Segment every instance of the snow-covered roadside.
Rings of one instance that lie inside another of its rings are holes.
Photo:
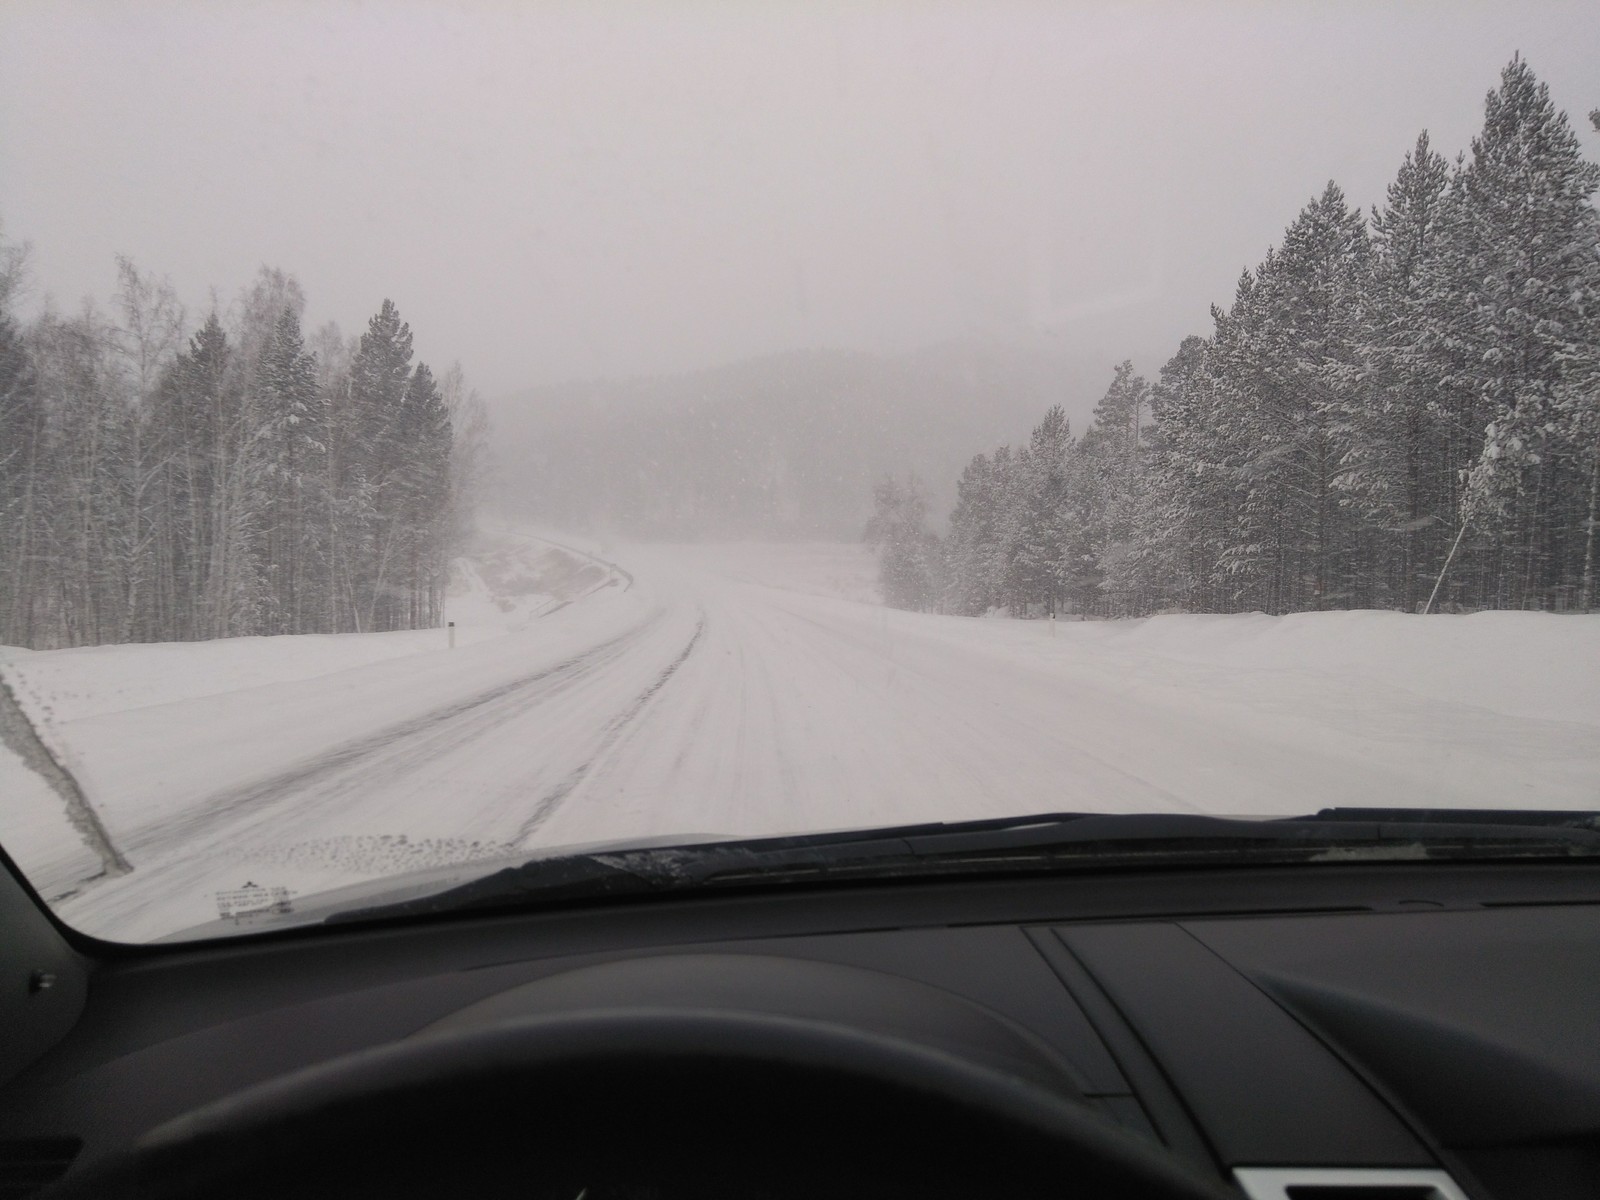
[[[40,740],[10,689],[0,690],[0,842],[41,892],[50,898],[101,872],[106,865],[70,821],[66,799],[37,767],[39,760],[54,758],[59,765],[61,756],[56,746]]]
[[[987,646],[1040,666],[1056,662],[1083,663],[1085,651],[1109,655],[1119,672],[1171,673],[1155,663],[1203,665],[1240,673],[1278,672],[1367,683],[1519,717],[1600,724],[1600,615],[1502,611],[1428,616],[1377,610],[1290,614],[1285,616],[1187,614],[1123,620],[1060,620],[943,617],[890,612],[892,620],[913,620],[919,635]],[[876,588],[865,585],[876,562],[869,548],[848,542],[793,545],[710,544],[671,548],[670,553],[700,569],[763,586],[847,602],[876,602]]]
[[[1177,660],[1254,670],[1314,672],[1406,690],[1418,695],[1514,716],[1600,725],[1600,615],[1521,612],[1421,615],[1382,611],[1297,613],[1278,618],[1253,613],[1234,617],[1172,616],[1133,622],[1081,623],[1073,634],[1110,651],[1130,650]]]
[[[445,629],[384,633],[231,638],[208,641],[96,646],[49,651],[0,646],[0,670],[40,738],[74,777],[119,840],[192,805],[201,797],[244,783],[344,741],[459,699],[525,671],[529,662],[578,652],[641,616],[638,598],[619,603],[615,577],[591,562],[532,538],[495,534],[478,539],[469,558],[457,562],[445,612],[457,628],[454,652]],[[59,799],[17,756],[0,746],[0,841],[44,891],[65,891],[99,867],[65,819]],[[571,601],[591,596],[595,605],[571,605]]]
[[[449,636],[444,628],[380,633],[227,638],[204,642],[173,642],[90,646],[45,652],[0,645],[0,667],[32,717],[46,725],[328,674],[378,662],[447,649]],[[470,556],[455,562],[444,617],[455,625],[455,645],[465,647],[527,628],[530,621],[607,583],[607,575],[593,564],[535,539],[502,535],[479,538]]]
[[[1183,671],[1185,665],[1201,668],[1209,686],[1226,685],[1219,672],[1257,688],[1265,678],[1335,681],[1371,689],[1394,689],[1422,698],[1528,719],[1600,724],[1600,615],[1505,612],[1428,616],[1371,610],[1289,614],[1173,615],[1127,620],[1056,622],[999,618],[921,617],[918,634],[965,645],[979,644],[1041,666],[1102,661],[1129,682],[1142,678],[1180,682],[1203,674]]]

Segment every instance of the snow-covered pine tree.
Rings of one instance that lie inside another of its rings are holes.
[[[1575,133],[1520,55],[1503,70],[1500,87],[1486,97],[1484,127],[1459,175],[1449,249],[1431,274],[1425,347],[1447,374],[1456,405],[1470,413],[1482,436],[1462,500],[1462,520],[1477,522],[1492,539],[1478,567],[1478,587],[1463,600],[1494,605],[1564,607],[1580,601],[1598,452],[1588,432],[1597,398],[1582,382],[1600,347],[1600,280],[1593,195],[1600,186],[1600,167],[1583,159]]]
[[[1194,472],[1211,477],[1215,543],[1213,606],[1221,611],[1275,606],[1276,583],[1284,553],[1280,486],[1262,478],[1284,454],[1283,437],[1292,430],[1270,428],[1263,414],[1274,411],[1262,400],[1257,378],[1264,360],[1260,332],[1267,318],[1258,280],[1275,262],[1276,250],[1270,248],[1260,268],[1242,273],[1230,308],[1212,307],[1213,331],[1205,361],[1210,383],[1210,404],[1194,413],[1203,420],[1187,431],[1181,446]]]
[[[1132,552],[1137,507],[1144,482],[1145,457],[1143,447],[1150,401],[1149,383],[1134,373],[1131,359],[1116,366],[1113,380],[1094,412],[1093,421],[1078,446],[1077,486],[1085,498],[1086,552],[1092,560],[1092,579],[1103,596],[1103,608],[1119,616],[1134,610],[1139,604],[1128,569],[1128,559]]]
[[[429,366],[419,362],[408,381],[400,421],[401,438],[407,454],[397,476],[397,513],[401,522],[405,557],[406,627],[423,627],[437,623],[440,617],[452,538],[450,503],[450,453],[452,434],[450,414]]]
[[[158,482],[166,514],[158,532],[163,544],[158,555],[168,575],[163,588],[172,599],[166,636],[185,639],[220,637],[249,631],[255,576],[250,560],[248,490],[253,481],[253,444],[231,342],[214,310],[165,374],[153,397],[152,439],[162,468]]]
[[[874,510],[862,539],[879,552],[879,585],[885,603],[893,607],[923,611],[935,606],[942,588],[936,574],[941,552],[937,540],[927,528],[927,497],[920,481],[913,472],[903,482],[890,475],[874,487]]]
[[[400,629],[407,605],[396,590],[396,581],[404,568],[403,473],[408,452],[404,439],[402,413],[411,374],[412,335],[392,301],[385,299],[363,334],[352,362],[347,420],[342,448],[344,474],[340,498],[347,510],[344,550],[352,624],[358,631]]]
[[[1083,567],[1075,535],[1083,532],[1075,528],[1069,502],[1073,441],[1068,420],[1061,405],[1054,405],[1032,432],[1011,501],[1010,568],[1021,606],[1040,605],[1045,612],[1055,612],[1067,595],[1080,593]]]
[[[992,457],[996,522],[995,552],[992,567],[996,604],[1014,614],[1026,612],[1023,577],[1019,564],[1019,552],[1028,502],[1031,461],[1029,445],[1001,446]]]
[[[1445,243],[1450,165],[1433,151],[1425,130],[1403,161],[1382,208],[1374,209],[1370,225],[1373,248],[1372,276],[1361,305],[1362,371],[1358,387],[1348,396],[1340,432],[1340,471],[1335,480],[1370,531],[1369,553],[1363,567],[1369,578],[1363,590],[1372,602],[1414,610],[1427,592],[1448,551],[1457,518],[1457,473],[1461,467],[1459,431],[1453,428],[1436,376],[1418,350],[1417,332],[1424,318],[1424,284]]]
[[[1002,551],[1000,469],[988,455],[978,454],[967,464],[957,485],[957,499],[944,545],[945,609],[963,615],[981,615],[997,603],[997,577]]]
[[[38,547],[48,500],[48,480],[41,471],[41,457],[45,449],[45,411],[38,392],[37,381],[20,331],[4,306],[0,304],[0,644],[29,645],[35,633],[34,595]]]
[[[1231,522],[1237,495],[1232,480],[1216,459],[1212,437],[1219,421],[1219,390],[1210,341],[1191,334],[1162,368],[1151,394],[1152,427],[1148,436],[1150,451],[1144,486],[1136,511],[1133,547],[1125,562],[1136,586],[1150,596],[1150,606],[1215,610],[1223,605],[1220,566],[1225,530]]]
[[[256,534],[265,571],[264,633],[303,633],[322,629],[328,602],[323,593],[327,580],[327,493],[328,415],[326,401],[318,385],[316,357],[306,350],[296,307],[287,303],[280,311],[256,357],[254,395],[261,424],[268,499]]]
[[[1289,226],[1281,250],[1270,252],[1218,328],[1215,340],[1228,403],[1220,459],[1234,468],[1241,501],[1224,559],[1246,602],[1273,612],[1346,605],[1359,598],[1358,547],[1350,518],[1333,486],[1348,409],[1358,381],[1359,298],[1369,273],[1370,248],[1361,214],[1349,206],[1337,185],[1330,183]]]
[[[1372,603],[1363,568],[1365,557],[1356,526],[1333,485],[1342,456],[1352,440],[1348,414],[1357,407],[1361,362],[1360,299],[1368,289],[1371,267],[1370,244],[1361,212],[1347,204],[1342,191],[1332,183],[1288,230],[1279,259],[1272,344],[1280,394],[1296,405],[1295,419],[1304,421],[1300,460],[1300,491],[1304,497],[1301,536],[1310,596],[1293,602],[1296,607],[1351,607]]]

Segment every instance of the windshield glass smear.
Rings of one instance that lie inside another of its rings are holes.
[[[227,935],[292,923],[733,887],[1086,868],[1592,855],[1600,806],[1600,264],[1600,27],[1575,6],[1369,6],[943,4],[583,5],[200,6],[19,1],[0,11],[0,846],[65,923],[115,941]]]

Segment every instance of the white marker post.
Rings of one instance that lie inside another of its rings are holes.
[[[448,641],[448,646],[451,650],[455,648],[455,621],[447,621]]]
[[[1050,637],[1054,638],[1056,634],[1056,613],[1052,610],[1049,616],[1049,633]]]

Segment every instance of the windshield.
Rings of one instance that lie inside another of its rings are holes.
[[[114,941],[239,933],[456,887],[523,863],[591,855],[578,880],[702,879],[675,847],[981,820],[1009,858],[1061,870],[1204,841],[1208,863],[1284,841],[1180,822],[1072,826],[1072,853],[1038,857],[1012,819],[1048,814],[1288,819],[1330,809],[1589,812],[1600,808],[1600,81],[1600,27],[1586,4],[872,4],[106,3],[14,0],[0,9],[0,846],[64,923]],[[836,839],[738,853],[740,879],[791,877],[847,855],[854,878],[933,861],[915,837],[890,856]],[[1304,856],[1310,871],[1354,828],[1326,822]]]

